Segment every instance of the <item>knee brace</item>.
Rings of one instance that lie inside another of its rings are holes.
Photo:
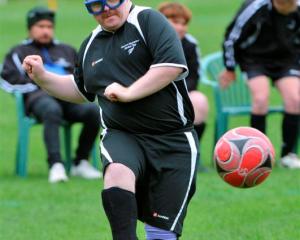
[[[147,224],[145,226],[146,235],[146,239],[149,240],[177,240],[177,236],[176,233],[151,226]]]

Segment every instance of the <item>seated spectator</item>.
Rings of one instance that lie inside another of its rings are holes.
[[[206,124],[206,120],[208,113],[208,101],[206,96],[202,93],[197,90],[198,82],[200,78],[199,72],[200,68],[200,52],[198,48],[198,44],[196,39],[191,35],[187,33],[188,25],[192,17],[191,11],[185,6],[177,2],[164,2],[159,5],[158,10],[167,17],[167,18],[176,31],[181,41],[183,48],[189,71],[189,73],[186,79],[186,82],[189,93],[190,98],[195,112],[194,127],[200,140],[202,136],[205,129]]]
[[[28,76],[22,68],[22,62],[27,55],[41,55],[44,61],[44,66],[49,71],[61,74],[72,74],[77,56],[76,50],[72,47],[54,40],[54,33],[55,13],[47,8],[41,7],[37,7],[30,10],[27,15],[27,24],[29,37],[20,44],[12,48],[5,58],[1,75],[7,82],[13,86],[17,84],[23,86],[26,112],[37,118],[43,125],[44,129],[43,134],[48,156],[49,174],[49,182],[54,183],[68,180],[61,156],[60,148],[59,127],[63,121],[83,123],[74,160],[71,168],[70,175],[77,176],[88,179],[94,179],[101,178],[102,174],[88,162],[88,158],[99,130],[100,123],[99,110],[95,103],[87,103],[82,105],[70,103],[54,98],[38,87]],[[26,93],[26,88],[31,90]]]

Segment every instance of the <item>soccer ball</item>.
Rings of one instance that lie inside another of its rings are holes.
[[[218,141],[214,150],[214,160],[217,171],[220,177],[226,182],[234,187],[245,188],[253,187],[263,182],[269,175],[271,173],[274,162],[275,155],[274,148],[268,137],[258,130],[250,127],[239,127],[227,131]]]

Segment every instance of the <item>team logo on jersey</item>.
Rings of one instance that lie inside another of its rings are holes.
[[[128,52],[128,55],[131,55],[135,48],[137,44],[140,40],[137,40],[130,42],[122,46],[121,45],[121,49],[122,49]]]
[[[103,58],[101,58],[97,60],[92,62],[92,67],[93,67],[97,64],[103,61]]]

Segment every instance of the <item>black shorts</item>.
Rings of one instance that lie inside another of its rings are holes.
[[[136,196],[138,207],[138,218],[143,222],[156,227],[174,232],[181,235],[183,223],[186,213],[188,204],[195,191],[197,167],[199,156],[197,135],[194,130],[183,132],[179,132],[159,135],[141,134],[133,134],[118,130],[112,129],[107,129],[102,136],[101,152],[104,171],[109,164],[113,162],[123,164],[130,168],[134,173],[137,179],[136,188]]]
[[[300,77],[300,67],[298,66],[280,66],[257,64],[258,65],[253,64],[251,65],[246,65],[242,66],[241,64],[241,69],[244,74],[245,74],[247,79],[251,79],[255,77],[261,76],[263,75],[268,77],[274,82],[282,78],[294,76],[295,77]]]

